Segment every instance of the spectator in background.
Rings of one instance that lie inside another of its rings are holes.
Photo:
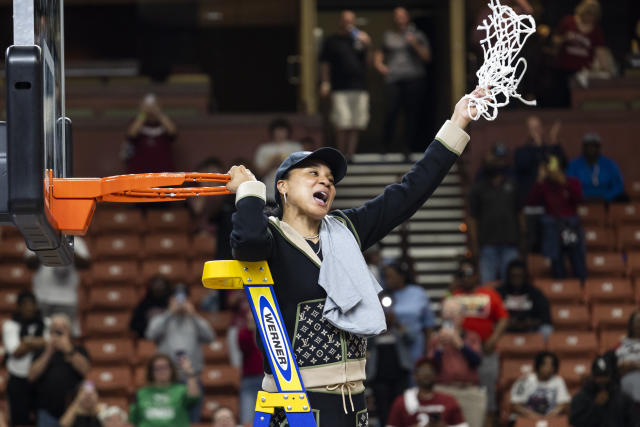
[[[521,417],[537,419],[544,417],[554,417],[568,414],[569,405],[571,398],[563,378],[557,375],[559,367],[559,359],[553,352],[545,352],[536,353],[534,364],[534,371],[517,380],[513,385],[510,392],[511,400],[511,411],[517,417]]]
[[[601,12],[600,5],[597,0],[583,0],[575,9],[575,14],[564,17],[554,31],[552,38],[556,51],[556,55],[554,67],[554,80],[556,84],[545,105],[552,107],[571,107],[570,79],[577,73],[582,70],[591,68],[595,60],[602,62],[609,62],[605,45],[603,31],[599,24]]]
[[[412,274],[409,262],[397,259],[384,262],[383,275],[384,283],[392,299],[391,309],[399,327],[405,331],[408,340],[405,344],[409,353],[411,362],[409,369],[414,365],[417,360],[425,354],[430,333],[435,325],[435,317],[430,306],[430,300],[425,289],[418,285],[412,284]]]
[[[39,312],[35,296],[30,292],[21,292],[17,298],[17,310],[11,319],[4,321],[2,328],[2,339],[6,360],[6,365],[9,376],[7,387],[8,404],[11,426],[22,426],[32,424],[32,418],[34,406],[32,386],[27,379],[35,351],[41,350],[45,347],[48,334],[49,321],[44,319]]]
[[[262,356],[256,342],[256,326],[254,321],[252,312],[249,310],[244,310],[245,314],[245,321],[239,326],[238,335],[238,345],[242,354],[242,377],[240,395],[240,419],[242,424],[253,422],[257,392],[261,390],[264,373],[262,362]]]
[[[496,289],[503,299],[505,307],[509,313],[509,320],[507,332],[519,333],[540,332],[546,340],[553,330],[551,324],[550,307],[546,296],[537,288],[530,283],[525,263],[520,260],[514,260],[508,265],[506,277],[502,285]]]
[[[160,353],[151,358],[148,363],[146,377],[148,385],[136,391],[135,402],[131,405],[129,417],[131,422],[137,427],[187,427],[191,424],[189,412],[198,407],[201,396],[200,387],[198,383],[198,375],[192,366],[189,358],[183,355],[179,360],[180,375],[171,359],[168,355]],[[186,378],[186,385],[179,382],[179,376]]]
[[[412,23],[407,9],[399,6],[393,10],[394,29],[386,31],[383,35],[381,46],[375,53],[374,60],[374,65],[377,71],[385,78],[386,113],[383,136],[383,148],[386,152],[393,145],[397,119],[400,109],[404,110],[405,154],[413,150],[423,151],[423,142],[419,140],[420,113],[426,92],[426,63],[431,62],[432,56],[430,44],[425,34]]]
[[[567,159],[563,149],[558,141],[558,137],[561,127],[561,123],[557,120],[551,128],[548,137],[545,136],[544,128],[542,122],[538,116],[532,115],[527,118],[526,122],[528,133],[528,138],[525,144],[515,150],[514,157],[514,163],[517,183],[521,198],[521,202],[525,201],[531,189],[536,182],[540,165],[548,162],[551,156],[555,156],[558,159],[563,170],[567,167]]]
[[[414,374],[417,387],[408,389],[394,400],[386,427],[395,427],[432,426],[438,427],[449,426],[461,427],[467,425],[457,401],[453,396],[434,391],[436,380],[436,364],[425,356],[416,363]]]
[[[39,350],[34,354],[32,363],[29,370],[28,379],[32,382],[35,393],[38,427],[58,427],[60,418],[64,413],[83,379],[89,371],[91,366],[88,354],[84,347],[73,345],[71,341],[71,322],[66,314],[54,314],[51,318],[50,337],[44,349]]]
[[[208,344],[214,340],[214,333],[207,321],[196,314],[194,306],[188,299],[187,288],[177,288],[175,293],[170,299],[168,308],[165,312],[155,316],[151,319],[146,331],[146,338],[155,342],[160,353],[171,355],[176,363],[181,365],[181,361],[185,356],[188,360],[191,372],[198,379],[204,367],[204,361],[202,349],[202,344]],[[200,416],[200,402],[192,408],[189,415],[191,422],[199,422]],[[183,375],[179,378],[185,382],[190,379]],[[183,369],[182,373],[186,375],[191,374]]]
[[[382,257],[380,244],[376,243],[364,251],[363,255],[369,269],[375,278],[379,283],[383,283],[382,271],[383,269]]]
[[[167,308],[173,292],[172,287],[168,279],[163,276],[158,274],[151,277],[147,286],[147,290],[145,296],[134,309],[130,322],[130,330],[135,333],[138,338],[144,338],[150,320],[155,316],[164,312]]]
[[[479,382],[477,370],[482,358],[482,341],[479,335],[472,331],[465,331],[462,327],[464,316],[459,301],[453,298],[448,298],[443,302],[442,313],[442,326],[439,332],[431,337],[429,345],[428,357],[434,361],[437,371],[436,386],[435,390],[453,396],[458,402],[469,427],[482,427],[485,419],[486,405],[486,391],[478,386]]]
[[[291,140],[292,132],[292,127],[289,121],[283,118],[278,118],[271,121],[268,128],[270,141],[262,144],[258,148],[254,157],[254,163],[257,174],[265,184],[274,182],[276,171],[281,162],[291,154],[298,151],[302,151],[304,147],[299,143]],[[267,201],[275,204],[275,190],[272,185],[267,185]]]
[[[329,36],[325,42],[320,55],[321,77],[321,95],[325,97],[331,95],[331,120],[336,129],[336,137],[337,147],[351,162],[356,151],[360,132],[366,129],[369,121],[369,95],[366,89],[366,69],[369,62],[371,39],[367,33],[357,28],[355,24],[356,14],[348,9],[341,13],[338,33]]]
[[[586,382],[582,388],[571,400],[569,421],[571,425],[583,427],[635,427],[640,426],[637,409],[632,399],[623,392],[612,379],[613,373],[613,366],[603,357],[598,356],[592,364],[591,379]]]
[[[41,265],[35,253],[27,249],[25,255],[25,261],[28,267],[36,270],[33,276],[33,290],[43,317],[50,317],[55,313],[65,313],[71,321],[73,336],[79,336],[81,332],[77,313],[78,299],[78,289],[80,281],[79,269],[87,269],[91,264],[90,252],[85,241],[82,237],[74,236],[74,264],[69,266],[51,267]]]
[[[142,101],[139,113],[127,131],[127,140],[122,148],[121,156],[126,163],[126,173],[171,172],[175,170],[173,159],[173,143],[176,138],[177,128],[173,121],[162,111],[155,94],[147,94]]]
[[[629,321],[627,335],[623,340],[619,347],[615,350],[618,372],[620,375],[620,384],[623,392],[630,396],[637,405],[640,404],[640,309],[630,315]]]
[[[577,212],[578,205],[582,199],[582,191],[580,181],[571,177],[567,177],[561,169],[557,158],[551,157],[548,163],[540,166],[537,183],[533,187],[528,198],[528,204],[535,205],[543,205],[545,209],[545,214],[542,219],[542,254],[551,260],[552,274],[555,278],[565,278],[564,255],[568,255],[572,268],[574,277],[585,280],[586,276],[585,246],[584,235]]]
[[[484,426],[489,427],[493,425],[493,419],[497,410],[496,391],[496,384],[499,372],[499,358],[496,349],[496,345],[508,326],[508,313],[499,294],[494,289],[479,285],[474,263],[469,259],[465,259],[460,262],[460,266],[457,275],[459,279],[457,289],[453,291],[453,297],[457,299],[462,307],[465,317],[462,325],[465,330],[476,332],[482,339],[483,354],[481,363],[478,370],[480,385],[487,389],[487,418]]]
[[[522,241],[524,234],[524,218],[521,213],[516,183],[509,177],[508,172],[509,167],[506,147],[500,143],[495,145],[485,157],[483,172],[480,179],[473,185],[470,195],[470,207],[469,234],[471,242],[472,254],[479,254],[480,279],[481,283],[500,280],[505,278],[506,269],[508,264],[519,256],[519,247],[524,247]]]
[[[582,145],[582,155],[571,161],[567,171],[567,175],[578,179],[581,184],[585,201],[603,201],[607,203],[619,201],[629,201],[624,192],[624,184],[622,175],[616,163],[610,158],[601,155],[601,140],[599,135],[595,133],[588,133],[583,136]]]
[[[60,427],[101,427],[102,425],[97,415],[104,406],[98,402],[98,396],[93,383],[89,381],[85,381],[81,386],[75,398],[60,420]]]
[[[238,424],[235,416],[232,410],[226,406],[222,406],[217,408],[213,414],[212,419],[212,427],[236,427]],[[255,400],[254,405],[255,407]]]

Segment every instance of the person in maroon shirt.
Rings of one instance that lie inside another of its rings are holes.
[[[435,362],[425,356],[417,361],[414,372],[416,387],[408,389],[402,395],[397,397],[393,403],[386,427],[446,427],[468,427],[458,403],[454,397],[450,395],[434,391],[436,372]]]
[[[173,121],[162,111],[155,95],[147,94],[142,102],[140,112],[129,128],[127,134],[127,141],[122,152],[122,156],[126,162],[126,169],[128,173],[171,172],[175,171],[173,160],[173,143],[176,137],[177,128]]]
[[[532,188],[527,201],[528,205],[543,205],[545,209],[545,214],[542,219],[542,254],[551,260],[552,274],[554,278],[565,278],[564,255],[567,255],[571,264],[573,276],[585,281],[586,271],[584,233],[577,215],[577,208],[582,199],[582,188],[579,179],[566,176],[559,166],[557,157],[551,157],[548,163],[540,165],[537,183]]]
[[[240,415],[241,423],[245,424],[253,421],[257,393],[261,388],[264,372],[262,362],[262,356],[256,344],[256,327],[252,313],[246,306],[239,309],[245,312],[245,322],[239,322],[238,335],[238,343],[242,356],[242,377],[240,395]]]

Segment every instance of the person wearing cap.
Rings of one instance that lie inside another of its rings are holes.
[[[469,136],[462,130],[469,124],[468,101],[463,98],[458,103],[450,120],[445,123],[423,156],[403,178],[401,183],[389,185],[382,194],[356,208],[343,210],[332,210],[337,184],[346,175],[347,163],[341,152],[331,148],[321,148],[313,152],[296,152],[285,159],[278,170],[275,182],[266,184],[275,186],[281,212],[270,217],[265,214],[265,184],[256,180],[250,170],[243,166],[233,166],[229,172],[231,178],[226,187],[237,196],[231,238],[234,258],[246,261],[267,260],[276,284],[274,289],[288,334],[312,407],[324,424],[335,427],[367,424],[368,419],[364,392],[366,339],[386,330],[384,314],[377,295],[381,288],[368,269],[362,253],[415,213],[425,202],[444,178],[468,142]],[[265,376],[262,386],[265,391],[276,392],[276,387],[266,356],[264,360]],[[284,417],[284,412],[275,413],[276,420]]]
[[[469,196],[470,202],[469,236],[472,253],[479,258],[480,279],[482,283],[504,280],[508,263],[519,257],[520,253],[519,248],[524,248],[524,217],[521,210],[517,185],[509,174],[509,168],[508,149],[503,143],[496,143],[485,156],[484,164],[478,179],[473,185]]]
[[[571,425],[583,427],[635,427],[640,426],[640,419],[636,406],[631,398],[621,390],[617,384],[613,381],[614,367],[605,357],[599,356],[592,362],[591,377],[571,400],[569,421]]]
[[[624,183],[622,175],[617,164],[610,158],[601,155],[601,139],[599,135],[595,133],[588,133],[583,136],[582,145],[582,155],[571,161],[567,171],[567,175],[576,178],[581,182],[583,191],[583,196],[586,201],[602,201],[607,202],[628,201],[624,191]]]

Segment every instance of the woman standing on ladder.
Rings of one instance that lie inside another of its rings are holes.
[[[368,422],[364,390],[366,347],[366,337],[377,335],[386,329],[383,311],[377,296],[381,288],[369,271],[361,253],[386,236],[389,232],[412,216],[425,202],[441,182],[468,142],[469,137],[464,131],[469,122],[468,99],[463,98],[457,104],[451,119],[444,124],[422,157],[403,178],[401,183],[387,186],[383,193],[358,208],[331,211],[336,192],[335,185],[346,175],[347,163],[341,152],[331,148],[321,148],[313,152],[296,152],[285,159],[277,171],[275,185],[280,215],[268,217],[265,213],[265,184],[256,180],[253,174],[243,166],[233,166],[229,172],[232,177],[226,188],[236,194],[237,211],[233,216],[233,230],[230,238],[235,259],[246,261],[267,260],[276,284],[274,289],[300,371],[318,426],[366,426]],[[265,391],[277,392],[267,357],[263,355],[265,374],[262,386]],[[279,408],[271,419],[271,426],[280,426],[286,414]]]

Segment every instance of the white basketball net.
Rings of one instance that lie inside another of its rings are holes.
[[[536,25],[533,17],[526,15],[517,15],[512,8],[500,4],[500,0],[491,0],[488,5],[492,12],[477,29],[486,31],[486,37],[480,42],[484,55],[484,62],[476,74],[478,78],[478,86],[484,90],[485,96],[477,97],[473,94],[464,95],[469,98],[468,109],[469,116],[475,121],[482,117],[488,120],[494,120],[497,116],[499,108],[507,105],[510,98],[515,98],[527,105],[536,105],[536,100],[528,101],[516,92],[527,68],[526,60],[521,57],[516,59],[529,36],[536,32]],[[476,113],[472,114],[472,107],[476,107]]]

